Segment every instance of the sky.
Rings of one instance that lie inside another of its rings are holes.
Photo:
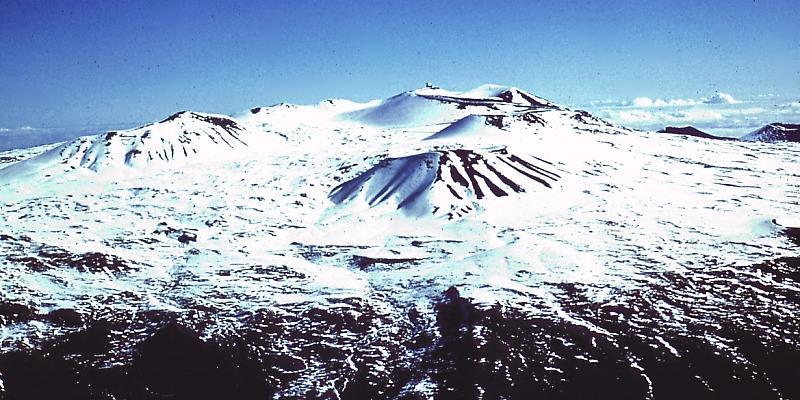
[[[0,131],[24,128],[86,126],[150,122],[184,109],[225,114],[278,102],[313,103],[329,98],[346,98],[360,101],[385,97],[422,86],[428,81],[452,90],[464,90],[489,82],[514,85],[561,104],[590,106],[607,116],[624,107],[636,107],[633,98],[702,100],[722,91],[738,99],[780,98],[773,105],[782,107],[800,98],[800,1],[536,1],[514,2],[468,1],[270,1],[266,2],[172,1],[64,1],[0,0]]]

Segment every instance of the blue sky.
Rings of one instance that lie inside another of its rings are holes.
[[[700,1],[464,2],[407,1],[353,2],[325,1],[255,2],[177,1],[161,2],[135,1],[3,1],[0,23],[0,127],[81,126],[158,120],[180,109],[225,113],[278,102],[308,103],[334,97],[362,100],[385,97],[432,82],[449,89],[466,89],[488,82],[512,84],[563,104],[580,104],[599,99],[668,98],[700,98],[721,91],[744,99],[767,93],[786,98],[800,98],[800,30],[796,29],[800,14],[799,1]]]

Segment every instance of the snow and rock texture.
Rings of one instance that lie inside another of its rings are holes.
[[[598,393],[613,398],[800,398],[794,366],[800,357],[800,291],[797,205],[800,200],[800,149],[796,143],[695,140],[614,126],[584,111],[570,110],[516,88],[488,85],[460,93],[429,87],[366,103],[331,100],[312,105],[281,104],[250,109],[231,117],[186,112],[146,127],[89,137],[61,145],[0,153],[0,393],[1,398],[451,398],[588,398]]]
[[[386,159],[362,174],[334,188],[330,195],[333,202],[338,204],[355,202],[362,206],[374,207],[388,205],[390,210],[401,210],[408,215],[419,216],[428,215],[445,216],[449,219],[459,218],[480,208],[483,199],[503,197],[536,189],[540,187],[551,188],[560,176],[552,170],[552,164],[537,158],[526,159],[508,153],[505,149],[487,152],[479,152],[461,149],[419,154],[395,159]]]
[[[658,133],[664,133],[697,137],[706,139],[723,140],[736,140],[731,138],[722,137],[709,134],[691,126],[682,127],[678,127],[668,126],[663,129],[658,131]]]
[[[111,131],[100,135],[83,137],[66,143],[31,159],[11,166],[0,171],[0,177],[18,177],[31,174],[39,174],[43,171],[86,169],[96,172],[118,171],[127,168],[139,169],[169,166],[179,166],[185,163],[236,157],[243,149],[254,144],[265,144],[267,135],[262,132],[254,132],[245,128],[235,120],[226,116],[183,111],[174,114],[160,122],[129,130]]]
[[[504,115],[521,113],[537,109],[560,109],[555,104],[515,88],[496,85],[485,85],[466,92],[453,92],[436,88],[424,88],[399,94],[383,101],[379,101],[343,115],[344,118],[376,126],[397,127],[410,127],[440,123],[444,121],[452,121],[471,114]]]
[[[800,142],[800,124],[771,123],[740,138],[740,140],[754,142]]]

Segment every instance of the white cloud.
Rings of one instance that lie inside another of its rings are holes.
[[[717,110],[703,109],[687,109],[689,110],[671,111],[628,110],[610,110],[606,112],[606,118],[616,121],[620,121],[624,123],[643,124],[688,124],[702,122],[708,122],[721,120],[725,118],[723,114]]]
[[[627,106],[629,103],[626,101],[622,101],[610,99],[605,99],[603,100],[594,100],[590,101],[589,105],[593,107],[604,106]]]
[[[646,130],[657,130],[667,126],[686,126],[690,125],[707,132],[724,136],[740,136],[770,122],[800,123],[800,102],[793,98],[754,95],[745,101],[740,101],[727,93],[716,93],[713,97],[696,99],[663,99],[647,97],[638,97],[628,102],[599,101],[589,110],[600,117],[621,125]]]
[[[698,104],[698,101],[693,99],[683,99],[677,98],[679,99],[674,99],[664,100],[658,99],[654,101],[654,105],[658,107],[671,106],[689,106],[693,105]]]
[[[630,101],[617,101],[608,99],[604,100],[595,100],[590,102],[591,107],[618,107],[641,108],[687,107],[692,106],[706,104],[736,104],[741,103],[730,94],[719,92],[708,98],[692,99],[688,98],[686,99],[680,98],[668,99],[652,98],[643,96],[637,97]]]
[[[24,132],[37,131],[38,129],[31,126],[21,126],[13,128],[4,127],[0,127],[0,133],[15,133]]]
[[[765,109],[760,107],[751,107],[749,108],[744,108],[735,110],[735,114],[736,113],[744,115],[760,115],[768,111],[768,110]]]
[[[627,122],[651,122],[656,120],[654,114],[648,111],[640,110],[622,110],[614,112],[609,112],[606,114],[607,118]]]
[[[674,122],[704,122],[724,119],[723,114],[716,110],[704,109],[689,109],[666,114],[670,117],[674,118]]]
[[[629,102],[621,102],[620,105],[640,108],[663,107],[675,107],[690,106],[703,103],[699,100],[675,98],[677,99],[652,99],[648,97],[638,97]]]
[[[719,92],[714,94],[711,98],[705,99],[703,102],[707,104],[736,104],[740,102],[731,95],[726,93]]]

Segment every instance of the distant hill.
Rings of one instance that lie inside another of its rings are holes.
[[[740,138],[740,140],[755,142],[800,142],[800,124],[771,123]]]
[[[692,136],[702,138],[718,140],[737,140],[734,138],[722,137],[709,134],[691,126],[681,127],[676,127],[668,126],[663,129],[658,131],[658,133],[666,133],[671,134]]]

